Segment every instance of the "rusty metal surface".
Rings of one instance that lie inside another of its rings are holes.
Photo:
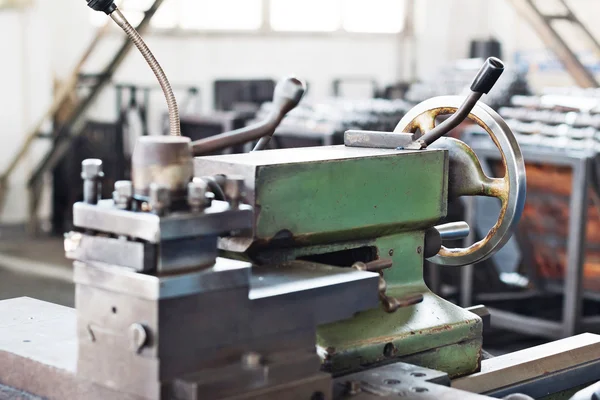
[[[351,252],[355,249],[370,249],[376,251],[372,256],[381,260],[381,264],[392,262],[392,267],[383,271],[386,284],[386,295],[401,298],[419,294],[423,295],[423,302],[388,314],[382,307],[357,314],[351,319],[323,326],[318,331],[319,350],[328,368],[335,373],[342,371],[353,371],[366,365],[375,365],[414,356],[413,360],[421,365],[448,372],[455,376],[473,372],[478,369],[481,349],[481,320],[470,312],[445,301],[432,294],[423,282],[423,231],[416,231],[381,237],[375,240],[333,243],[322,245],[293,248],[272,248],[270,254],[263,254],[265,261],[280,262],[308,256],[317,256],[339,252]]]
[[[417,304],[423,301],[423,295],[420,293],[410,294],[400,297],[391,297],[386,295],[387,287],[387,283],[384,278],[383,271],[392,267],[393,263],[391,260],[381,259],[366,263],[360,262],[353,264],[352,268],[357,270],[378,272],[379,276],[379,297],[382,305],[386,312],[391,313],[395,312],[400,308],[406,307]]]
[[[482,339],[476,340],[477,334],[481,334],[481,324],[476,316],[460,308],[431,295],[422,282],[423,276],[422,268],[423,252],[419,253],[418,248],[423,245],[423,233],[414,232],[380,238],[375,241],[365,241],[333,243],[326,245],[284,249],[280,249],[264,259],[278,262],[313,255],[363,248],[367,247],[376,249],[382,264],[386,261],[393,261],[393,267],[384,271],[387,288],[391,296],[398,297],[420,293],[426,297],[423,303],[396,311],[390,314],[381,309],[360,313],[352,319],[328,326],[320,332],[320,344],[323,350],[330,347],[335,349],[330,358],[333,370],[345,370],[357,367],[361,360],[365,364],[374,364],[380,362],[389,362],[390,358],[404,356],[404,352],[433,350],[427,355],[419,354],[420,360],[432,368],[436,367],[457,374],[472,372],[477,369]],[[397,344],[387,357],[383,353],[390,341]]]
[[[478,369],[481,355],[481,343],[482,323],[480,318],[441,299],[430,293],[423,293],[423,302],[410,307],[401,308],[391,315],[382,309],[369,311],[358,314],[353,319],[319,327],[318,333],[318,351],[324,360],[325,366],[335,374],[346,373],[370,366],[385,364],[395,360],[414,363],[426,367],[443,371],[454,377],[474,372]],[[411,288],[405,288],[406,292],[410,293]]]
[[[408,148],[418,148],[423,149],[430,145],[455,128],[468,118],[471,111],[483,94],[484,93],[473,92],[473,91],[468,94],[463,103],[452,112],[449,117],[442,122],[436,125],[433,129],[421,131],[422,135],[417,141]],[[437,116],[432,114],[434,121]],[[479,71],[481,75],[483,70]]]
[[[500,152],[505,170],[504,177],[499,179],[489,178],[484,174],[477,156],[466,144],[451,138],[442,138],[430,147],[444,149],[450,151],[449,184],[449,197],[466,195],[495,197],[501,200],[502,208],[497,222],[483,239],[467,248],[449,249],[443,246],[438,255],[429,260],[434,263],[458,266],[476,263],[484,260],[492,255],[508,241],[524,207],[526,182],[524,162],[519,146],[507,125],[497,113],[484,104],[476,104],[468,118],[486,130]],[[395,132],[420,132],[425,134],[434,128],[436,119],[439,115],[454,114],[462,102],[462,98],[458,96],[443,96],[428,100],[418,105],[407,114],[396,127]]]

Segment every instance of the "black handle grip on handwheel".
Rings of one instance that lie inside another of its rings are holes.
[[[504,64],[497,58],[493,57],[489,57],[484,64],[476,76],[471,86],[472,92],[487,94],[495,84],[504,71]]]

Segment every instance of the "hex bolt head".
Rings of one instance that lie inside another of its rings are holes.
[[[150,186],[149,204],[152,210],[152,212],[158,215],[164,215],[168,210],[171,204],[171,194],[169,189],[166,185],[162,185],[154,183],[153,182]]]
[[[117,192],[119,196],[129,198],[133,197],[133,185],[131,181],[124,180],[122,181],[117,181],[114,186],[115,192]]]
[[[82,239],[83,239],[83,235],[81,233],[77,232],[69,232],[64,235],[64,249],[66,253],[70,253],[75,251],[78,249]]]
[[[227,176],[224,187],[224,193],[227,199],[230,203],[232,208],[238,208],[240,203],[245,197],[245,184],[243,176],[233,176]]]
[[[101,160],[97,159],[87,159],[82,162],[82,169],[81,176],[83,179],[83,201],[88,204],[96,204],[100,198],[101,188],[101,181],[104,175],[103,172],[103,165]]]
[[[207,182],[201,179],[195,179],[188,184],[188,191],[187,198],[188,204],[193,211],[197,212],[202,210],[208,206],[210,200],[207,196],[208,188]]]
[[[146,328],[142,324],[138,323],[134,323],[129,327],[128,331],[130,342],[130,348],[134,353],[139,353],[143,347],[144,347],[148,340],[148,334]]]
[[[82,171],[81,175],[82,179],[88,180],[95,179],[103,177],[103,164],[102,160],[96,159],[87,159],[82,162]]]
[[[117,208],[122,209],[129,209],[130,207],[133,196],[133,185],[131,181],[117,181],[114,186],[113,199]]]

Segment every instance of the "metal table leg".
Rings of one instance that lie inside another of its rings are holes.
[[[460,306],[465,308],[473,305],[473,289],[474,265],[465,265],[461,270]],[[468,237],[465,240],[467,246],[476,242],[477,233],[476,222],[477,208],[476,197],[465,197],[465,219],[471,229]]]
[[[567,337],[576,334],[580,327],[582,315],[583,273],[584,267],[586,232],[588,204],[588,197],[589,181],[591,174],[591,162],[589,158],[585,158],[573,166],[572,194],[570,202],[569,237],[567,247],[567,259],[565,275],[563,311],[563,336]]]

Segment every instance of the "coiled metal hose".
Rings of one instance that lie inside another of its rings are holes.
[[[131,24],[127,20],[120,10],[116,8],[110,15],[114,22],[121,27],[130,39],[139,50],[157,78],[165,96],[168,106],[170,129],[170,135],[177,136],[181,136],[180,120],[177,102],[168,79],[160,65],[142,38]]]

